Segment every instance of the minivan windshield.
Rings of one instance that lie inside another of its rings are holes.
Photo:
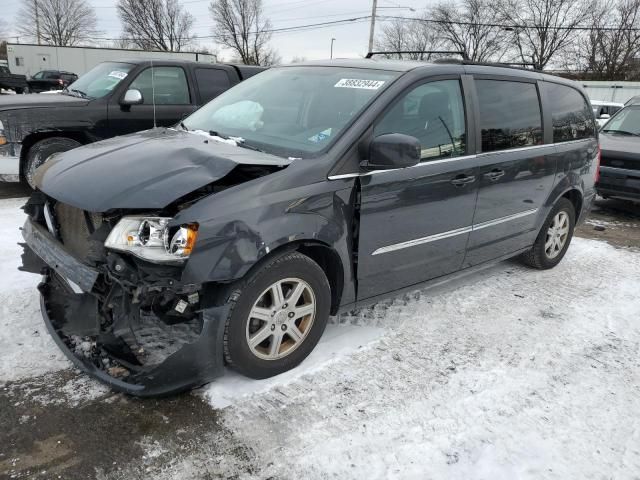
[[[605,133],[610,133],[631,136],[640,136],[640,108],[632,107],[627,107],[621,110],[604,125],[601,131]]]
[[[69,94],[91,99],[101,98],[112,92],[115,87],[125,78],[134,67],[134,65],[127,63],[106,62],[98,65],[68,86],[66,90]]]
[[[351,120],[359,115],[366,105],[370,102],[400,74],[396,72],[338,67],[318,67],[303,66],[275,68],[261,73],[241,83],[219,96],[187,118],[182,124],[184,128],[223,137],[241,137],[239,144],[260,149],[279,156],[312,157],[332,144]]]

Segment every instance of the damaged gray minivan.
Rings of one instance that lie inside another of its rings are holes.
[[[60,154],[36,171],[37,190],[26,205],[24,270],[44,274],[40,287],[43,318],[54,339],[76,365],[120,391],[142,396],[166,394],[201,385],[220,375],[225,364],[252,378],[267,378],[297,366],[313,349],[323,334],[328,317],[490,262],[517,256],[535,268],[553,268],[566,253],[575,227],[592,205],[599,158],[594,115],[586,97],[578,84],[537,72],[461,62],[417,63],[363,60],[312,63],[274,68],[233,87],[173,128],[160,128],[96,143]]]

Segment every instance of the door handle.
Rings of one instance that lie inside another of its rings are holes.
[[[462,174],[455,177],[451,180],[451,184],[461,187],[474,182],[476,180],[475,176],[469,176]]]
[[[484,174],[485,178],[487,178],[492,181],[495,181],[505,175],[505,171],[500,169],[495,169],[491,171]]]

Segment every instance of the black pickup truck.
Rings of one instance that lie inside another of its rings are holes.
[[[129,60],[120,62],[106,62],[98,65],[58,94],[8,96],[0,97],[0,180],[7,181],[25,180],[32,187],[34,170],[54,155],[92,142],[149,129],[155,126],[165,127],[173,125],[224,91],[243,80],[260,72],[264,68],[244,65],[208,64],[177,60],[158,61],[144,60]]]
[[[24,75],[12,74],[7,66],[0,65],[0,89],[10,90],[14,90],[16,93],[20,94],[24,92],[27,85],[26,78]]]

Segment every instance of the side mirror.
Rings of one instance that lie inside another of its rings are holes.
[[[604,113],[600,115],[599,119],[605,120],[606,119],[610,119],[612,115]]]
[[[402,134],[394,133],[392,134],[384,134],[374,138],[369,147],[369,160],[363,163],[364,167],[370,170],[384,170],[410,167],[419,163],[421,158],[421,145],[417,138]]]
[[[121,105],[135,105],[142,104],[144,101],[142,94],[139,90],[135,89],[131,89],[126,92],[124,97],[121,102]]]

